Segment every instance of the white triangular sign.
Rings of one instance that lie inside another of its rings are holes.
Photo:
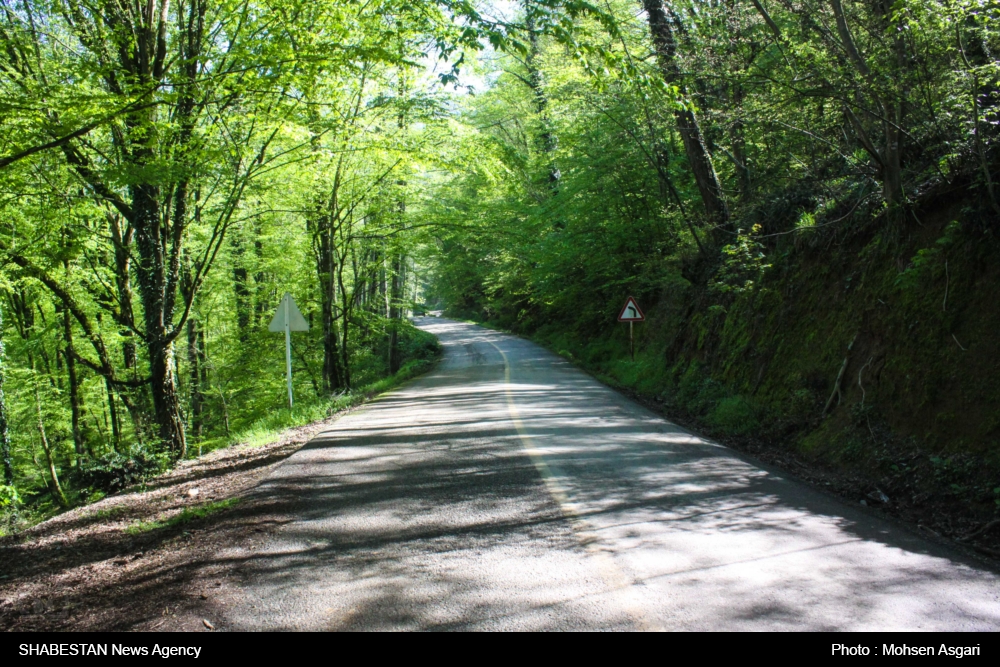
[[[279,333],[285,331],[286,312],[290,331],[308,331],[309,327],[308,323],[296,305],[290,293],[286,292],[268,328],[269,331]]]
[[[618,318],[618,321],[631,322],[640,322],[644,321],[644,315],[633,297],[629,296]]]

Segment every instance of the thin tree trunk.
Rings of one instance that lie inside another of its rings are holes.
[[[895,100],[885,100],[875,92],[877,87],[868,64],[856,45],[840,0],[831,0],[839,37],[851,61],[864,79],[869,82],[871,95],[882,116],[884,143],[881,150],[875,146],[857,115],[849,107],[845,107],[845,112],[859,139],[877,167],[883,187],[883,198],[890,207],[904,203],[904,198],[901,167],[902,163],[902,138],[901,125],[904,113],[903,95],[897,95]],[[893,48],[897,56],[898,75],[901,81],[906,59],[905,44],[901,30],[893,38]],[[890,10],[875,2],[875,13],[881,13],[888,25]]]
[[[316,224],[316,245],[317,273],[321,290],[321,315],[323,331],[323,343],[324,357],[322,383],[322,389],[326,394],[343,386],[343,379],[340,367],[341,356],[338,344],[339,334],[337,330],[335,314],[335,305],[337,298],[337,264],[334,254],[334,242],[330,216],[319,215]]]
[[[125,326],[120,330],[123,338],[123,352],[125,369],[135,369],[137,365],[137,359],[136,346],[133,340],[133,333],[129,325],[133,322],[134,313],[130,271],[131,265],[131,248],[134,237],[133,229],[130,224],[126,229],[122,228],[120,215],[116,214],[108,214],[109,225],[111,230],[115,256],[116,282],[122,322]]]
[[[266,315],[265,273],[259,270],[254,273],[254,325],[257,326],[263,319]],[[254,254],[258,268],[264,266],[264,251],[262,237],[262,231],[258,220],[254,225]]]
[[[199,326],[197,337],[197,342],[200,373],[200,386],[203,392],[209,390],[208,364],[204,329]],[[204,400],[203,399],[201,417],[199,436],[203,433],[205,418]],[[202,397],[204,399],[204,393]]]
[[[388,356],[389,373],[394,374],[400,369],[399,339],[398,334],[400,313],[402,266],[404,255],[399,247],[393,248],[391,263],[389,269],[391,273],[391,282],[388,306],[389,327]],[[394,225],[399,231],[405,227],[404,219],[406,215],[406,203],[405,196],[406,180],[400,179],[397,184],[400,189],[397,205],[398,215]],[[399,96],[402,98],[407,94],[405,82],[404,71],[400,70]],[[402,130],[408,125],[405,113],[401,111],[397,120],[398,127]],[[394,242],[399,244],[399,238],[395,237]]]
[[[369,312],[375,313],[378,300],[378,267],[382,259],[377,251],[372,253],[370,264],[369,272],[367,305]]]
[[[389,317],[389,299],[387,287],[387,273],[386,269],[387,257],[384,252],[380,258],[378,287],[379,303],[379,314],[385,317]]]
[[[252,295],[248,282],[248,271],[245,265],[245,254],[243,240],[235,233],[231,238],[231,243],[233,250],[233,287],[235,295],[238,334],[240,342],[246,344],[248,337],[251,311],[252,307],[251,299]]]
[[[973,131],[976,150],[991,206],[996,213],[1000,215],[1000,206],[995,195],[993,182],[982,136],[983,132],[980,121],[980,110],[979,101],[980,89],[979,76],[968,59],[961,35],[961,26],[955,26],[957,42],[963,63],[972,80],[971,93],[971,101],[973,113]]]
[[[343,278],[343,264],[341,261],[337,274],[337,284],[341,298],[341,314],[343,318],[342,335],[342,340],[340,349],[342,358],[342,374],[343,386],[349,389],[351,386],[351,379],[349,357],[349,337],[351,308]]]
[[[561,178],[561,172],[551,158],[557,147],[557,141],[548,112],[548,100],[545,92],[543,75],[538,64],[540,53],[540,47],[534,13],[529,0],[524,0],[526,30],[529,42],[529,48],[525,63],[528,73],[527,84],[531,90],[536,110],[541,126],[541,130],[538,140],[538,148],[548,161],[548,183],[553,193],[558,192],[558,185]]]
[[[886,137],[885,160],[886,171],[884,189],[886,201],[891,204],[905,204],[902,174],[902,160],[903,134],[901,130],[905,112],[904,102],[910,93],[905,87],[886,104],[886,112],[891,122],[883,122]],[[896,57],[896,66],[900,85],[905,86],[907,61],[906,44],[903,30],[895,30],[893,36],[893,50]],[[887,28],[891,21],[892,5],[882,4],[883,18]]]
[[[187,347],[189,382],[189,411],[191,434],[197,439],[201,439],[203,432],[203,410],[204,394],[203,387],[202,354],[199,348],[200,334],[195,317],[189,317],[187,324]]]
[[[747,163],[745,133],[745,128],[742,120],[744,91],[741,83],[735,82],[732,89],[734,120],[730,126],[729,131],[730,144],[732,152],[732,159],[736,173],[741,204],[745,204],[750,201],[752,193],[752,185],[749,167]]]
[[[4,483],[9,486],[14,484],[14,474],[8,426],[8,415],[4,390],[4,384],[6,369],[5,349],[3,339],[3,329],[2,304],[0,304],[0,461],[3,467]]]
[[[389,348],[389,370],[393,375],[398,371],[401,365],[398,330],[401,317],[401,295],[403,280],[403,270],[404,256],[400,253],[395,256],[392,267],[390,303],[389,308],[389,324],[390,328],[388,350]]]
[[[108,407],[111,425],[114,448],[119,452],[122,442],[120,423],[115,400],[115,394],[113,386],[109,378],[105,377],[105,382],[107,395]]]
[[[708,151],[698,120],[691,106],[687,104],[674,111],[675,121],[706,213],[710,220],[716,223],[728,223],[729,212],[711,156]],[[661,0],[643,0],[643,6],[646,12],[659,67],[666,82],[677,87],[683,92],[684,86],[676,58],[676,43]]]
[[[83,440],[81,428],[82,398],[80,394],[73,343],[71,320],[71,315],[68,308],[63,308],[63,315],[66,366],[69,386],[72,431],[78,470],[82,465],[82,461],[86,454],[85,444]]]
[[[61,486],[58,476],[52,450],[45,430],[42,411],[41,399],[37,379],[34,375],[34,365],[33,361],[30,365],[33,377],[32,379],[36,406],[37,424],[43,450],[46,456],[48,472],[50,477],[49,483],[50,491],[62,507],[68,507],[69,503]]]

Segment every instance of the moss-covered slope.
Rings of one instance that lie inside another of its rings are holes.
[[[558,323],[531,332],[541,341],[612,382],[662,406],[666,413],[765,458],[806,466],[844,494],[960,538],[996,516],[1000,505],[1000,264],[995,260],[1000,247],[987,225],[958,200],[940,202],[893,225],[879,220],[844,237],[809,229],[777,237],[767,250],[769,265],[754,286],[722,294],[707,280],[675,280],[644,305],[648,321],[636,326],[637,350],[635,362],[628,358],[627,328],[622,325],[590,336]],[[992,549],[987,534],[979,546]]]

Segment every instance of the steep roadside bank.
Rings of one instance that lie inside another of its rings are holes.
[[[911,221],[896,225],[868,222],[841,233],[805,228],[793,234],[748,236],[746,244],[765,251],[769,266],[749,285],[726,264],[688,266],[683,275],[656,293],[637,294],[649,320],[636,327],[636,360],[629,360],[626,327],[612,324],[617,304],[609,304],[608,326],[597,331],[571,322],[554,321],[536,328],[521,328],[506,321],[494,324],[531,336],[609,383],[628,390],[669,417],[862,504],[920,526],[925,532],[957,540],[994,557],[1000,550],[1000,388],[1000,311],[994,302],[1000,291],[1000,272],[994,259],[999,247],[988,220],[965,209],[960,195],[915,212]]]

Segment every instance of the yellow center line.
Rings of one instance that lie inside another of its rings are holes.
[[[524,449],[541,477],[547,491],[559,507],[563,515],[568,519],[579,542],[588,554],[595,559],[601,577],[609,589],[618,595],[625,610],[642,631],[655,631],[663,629],[652,624],[645,612],[634,587],[634,582],[621,570],[608,553],[601,548],[600,539],[589,524],[582,516],[579,506],[570,500],[569,495],[548,466],[543,454],[525,427],[516,404],[511,379],[511,365],[504,351],[493,342],[488,341],[500,354],[504,363],[505,394],[509,415]]]

